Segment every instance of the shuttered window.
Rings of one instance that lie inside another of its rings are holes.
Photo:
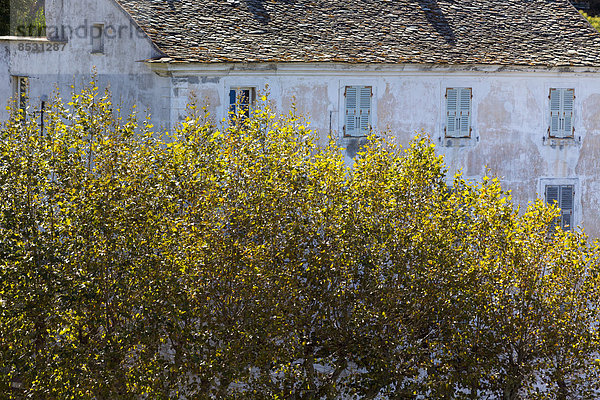
[[[229,94],[229,109],[230,121],[235,116],[244,119],[249,117],[251,108],[255,101],[255,88],[231,88]]]
[[[573,222],[574,194],[574,185],[546,185],[546,202],[551,205],[554,204],[560,209],[561,215],[558,220],[555,221],[555,224],[560,226],[564,230],[571,230]]]
[[[446,88],[446,117],[445,136],[453,138],[468,138],[471,136],[472,92],[472,88]]]
[[[574,136],[573,117],[573,106],[575,97],[574,93],[574,89],[556,88],[552,88],[549,95],[550,103],[550,118],[548,131],[551,138],[570,138]]]
[[[365,136],[369,134],[371,130],[372,96],[372,86],[346,86],[345,91],[345,115],[344,132],[345,136]]]

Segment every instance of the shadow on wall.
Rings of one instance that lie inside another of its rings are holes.
[[[270,16],[264,5],[267,0],[245,0],[247,6],[249,11],[253,14],[254,18],[259,22],[263,24],[269,23],[271,20]],[[274,0],[278,2],[285,4],[293,4],[295,0]]]
[[[436,0],[417,0],[418,4],[425,15],[427,20],[434,28],[445,40],[448,45],[453,46],[456,44],[456,38],[454,32],[439,6]]]

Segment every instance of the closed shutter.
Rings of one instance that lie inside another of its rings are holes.
[[[559,186],[554,185],[548,186],[546,186],[546,200],[547,204],[552,205],[556,203],[557,205],[559,202]]]
[[[574,92],[574,89],[551,88],[550,91],[550,111],[549,134],[550,137],[559,138],[565,138],[572,137],[574,132],[573,127]]]
[[[559,137],[559,131],[560,109],[560,89],[550,89],[550,124],[549,131],[551,137]]]
[[[462,138],[470,137],[471,129],[471,113],[472,101],[471,103],[472,92],[471,88],[447,88],[446,93],[446,120],[445,137]]]
[[[458,89],[448,88],[446,92],[447,119],[446,124],[446,137],[454,137],[458,129],[457,125],[458,109]]]
[[[563,117],[564,121],[563,126],[563,137],[573,137],[573,113],[574,93],[574,89],[564,89],[563,92]]]
[[[559,206],[559,186],[555,185],[550,185],[546,186],[546,203],[550,205],[554,205]],[[551,226],[551,231],[555,231],[555,226],[557,225],[559,221],[558,220],[554,220]]]
[[[346,136],[361,136],[368,135],[371,129],[372,92],[372,87],[368,86],[347,86],[345,90],[345,113],[344,118],[345,122],[344,127],[344,132]]]
[[[345,109],[345,134],[349,136],[353,136],[357,134],[357,126],[356,122],[357,116],[357,107],[358,99],[357,87],[346,87],[345,96],[345,102],[346,100]]]
[[[560,210],[561,217],[553,223],[553,227],[559,225],[564,230],[571,230],[573,221],[574,197],[574,185],[548,185],[546,188],[546,203],[550,205],[555,204]]]
[[[460,137],[470,137],[471,121],[471,88],[461,88],[460,91]]]
[[[360,121],[359,126],[361,135],[368,135],[370,131],[371,109],[371,105],[372,91],[371,87],[361,87],[359,90],[360,94],[359,109],[359,113]]]
[[[572,185],[564,185],[560,187],[560,197],[561,219],[561,226],[563,230],[571,230],[572,222],[574,191]]]

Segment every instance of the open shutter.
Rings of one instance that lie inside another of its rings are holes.
[[[256,96],[256,92],[255,88],[235,88],[229,90],[229,109],[230,119],[232,120],[236,114],[242,121],[249,117],[254,104]]]
[[[360,120],[359,125],[360,134],[364,135],[368,135],[370,131],[371,110],[372,88],[370,87],[359,87],[359,107],[358,111]]]
[[[459,108],[460,118],[460,124],[459,128],[460,132],[459,137],[470,137],[471,117],[471,88],[461,88],[459,96],[460,104]]]
[[[345,135],[349,136],[356,135],[357,131],[357,118],[358,92],[357,87],[351,86],[347,86],[345,92],[345,123],[344,127],[345,131]]]
[[[236,113],[236,108],[237,94],[236,90],[232,89],[231,88],[229,95],[229,105],[230,103],[229,109],[230,117]]]
[[[565,185],[560,187],[560,197],[561,219],[561,226],[563,230],[571,230],[574,198],[574,191],[572,185]]]
[[[563,89],[562,93],[563,97],[562,106],[562,116],[564,121],[563,128],[562,137],[569,137],[573,136],[573,113],[574,93],[574,89]]]
[[[554,88],[550,90],[550,112],[549,137],[560,137],[560,123],[561,95],[560,90]]]
[[[446,91],[446,107],[447,111],[446,126],[446,137],[454,137],[459,129],[458,124],[458,89],[448,88]]]

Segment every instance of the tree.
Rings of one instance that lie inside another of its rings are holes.
[[[557,210],[538,202],[519,212],[494,177],[474,185],[457,176],[449,189],[444,164],[427,137],[419,136],[404,150],[389,137],[371,138],[351,167],[344,164],[341,151],[332,140],[327,147],[318,147],[306,121],[293,113],[277,115],[264,96],[249,118],[238,114],[221,130],[205,110],[190,104],[188,117],[171,133],[159,134],[134,114],[126,116],[93,82],[64,105],[58,96],[47,107],[44,133],[27,113],[15,111],[0,133],[0,365],[0,392],[10,398],[180,398],[333,399],[352,396],[364,398],[597,398],[599,248],[582,233],[553,230]]]
[[[595,29],[600,31],[600,17],[587,14],[586,12],[580,11],[580,12],[589,22]]]
[[[45,36],[45,25],[44,4],[44,0],[0,0],[0,36],[12,35],[17,36]]]

